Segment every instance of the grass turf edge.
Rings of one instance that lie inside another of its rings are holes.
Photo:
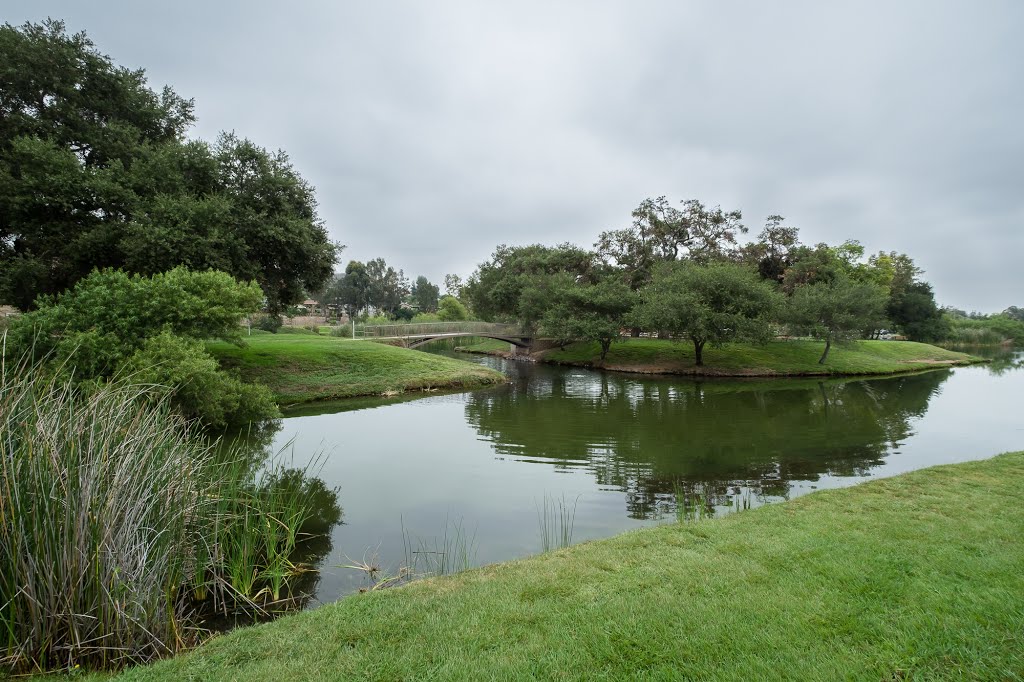
[[[707,678],[889,679],[896,677],[1011,679],[1024,675],[1024,554],[1020,537],[1024,520],[1017,492],[1024,479],[1024,453],[1012,453],[987,460],[929,468],[840,490],[829,490],[717,520],[640,530],[546,554],[425,581],[399,589],[355,596],[318,609],[214,639],[192,654],[125,672],[125,680],[202,679],[521,679],[559,677],[570,679]]]

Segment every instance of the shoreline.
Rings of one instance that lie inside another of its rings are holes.
[[[1016,569],[1024,555],[1017,537],[1024,513],[1014,502],[1024,478],[1024,452],[962,463],[930,467],[841,489],[824,490],[720,518],[644,528],[550,552],[351,597],[260,626],[242,628],[209,641],[191,653],[122,672],[116,680],[215,679],[419,679],[443,672],[448,679],[585,679],[591,675],[632,680],[640,669],[652,677],[730,678],[738,669],[751,678],[835,679],[855,672],[865,678],[975,676],[993,680],[1024,668],[1020,615],[1024,606],[1024,580]]]
[[[263,384],[270,389],[278,406],[285,410],[304,405],[358,398],[389,398],[414,393],[469,390],[502,384],[508,380],[503,373],[469,362],[388,345],[306,333],[253,334],[245,339],[247,344],[241,348],[222,342],[211,343],[207,346],[223,367],[244,381]]]
[[[652,362],[617,362],[614,358],[615,344],[602,366],[593,358],[573,358],[557,357],[565,352],[558,349],[545,349],[526,355],[491,347],[486,343],[457,347],[456,351],[470,354],[500,357],[508,360],[584,368],[592,370],[658,376],[675,376],[713,378],[769,378],[890,376],[930,370],[987,363],[991,360],[924,344],[913,345],[930,349],[953,356],[947,358],[923,357],[878,363],[862,369],[837,369],[837,365],[804,366],[797,369],[775,368],[762,366],[734,367],[716,365],[708,363],[700,367],[677,358],[655,357]],[[686,355],[686,344],[671,341],[643,339],[646,344],[657,343],[665,350],[679,351],[672,355]],[[834,346],[833,355],[842,355],[842,346]],[[914,342],[885,341],[872,343],[906,344]],[[804,342],[784,341],[772,343],[791,345]],[[713,355],[712,349],[705,349],[705,355]],[[630,344],[628,340],[620,343],[619,347]],[[735,347],[754,348],[736,343]],[[568,349],[581,344],[568,344]]]

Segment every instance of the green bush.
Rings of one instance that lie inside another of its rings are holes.
[[[282,316],[270,314],[263,314],[256,317],[252,322],[252,326],[260,330],[272,333],[277,333],[281,328],[283,323]]]
[[[148,277],[111,270],[97,271],[57,297],[38,299],[39,308],[21,317],[10,326],[8,356],[26,356],[46,370],[80,383],[99,384],[120,374],[132,373],[137,380],[160,386],[181,413],[214,428],[271,418],[279,414],[265,389],[249,386],[220,371],[215,360],[207,354],[201,341],[216,338],[242,344],[240,319],[258,309],[263,295],[256,283],[239,283],[222,271],[192,272],[180,266],[168,272]]]
[[[201,341],[175,336],[166,332],[152,338],[121,367],[121,374],[130,378],[135,383],[154,385],[158,394],[168,396],[172,404],[186,417],[195,418],[210,427],[235,427],[280,416],[269,389],[259,384],[246,384],[220,370],[217,361],[207,353]]]

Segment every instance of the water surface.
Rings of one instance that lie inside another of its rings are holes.
[[[431,543],[458,524],[473,546],[476,565],[540,552],[539,510],[548,499],[575,505],[574,542],[674,520],[678,500],[698,501],[704,512],[722,515],[742,507],[784,500],[819,489],[850,485],[927,466],[983,458],[1024,447],[1024,423],[1018,397],[1024,394],[1023,354],[988,365],[938,370],[913,375],[869,380],[699,380],[606,373],[484,358],[475,359],[509,373],[511,384],[464,393],[403,398],[398,401],[365,400],[304,408],[283,420],[274,447],[290,444],[298,466],[318,455],[322,458],[321,479],[339,489],[345,520],[318,549],[320,575],[313,603],[331,601],[368,585],[365,573],[341,566],[366,562],[394,574],[406,560],[406,541]]]

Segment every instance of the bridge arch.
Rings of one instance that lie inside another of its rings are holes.
[[[474,332],[467,332],[465,333],[447,333],[430,336],[417,337],[414,342],[405,346],[406,348],[414,349],[431,342],[441,339],[467,338],[476,337],[486,338],[498,340],[506,342],[519,348],[529,348],[532,340],[530,337],[520,337]]]

